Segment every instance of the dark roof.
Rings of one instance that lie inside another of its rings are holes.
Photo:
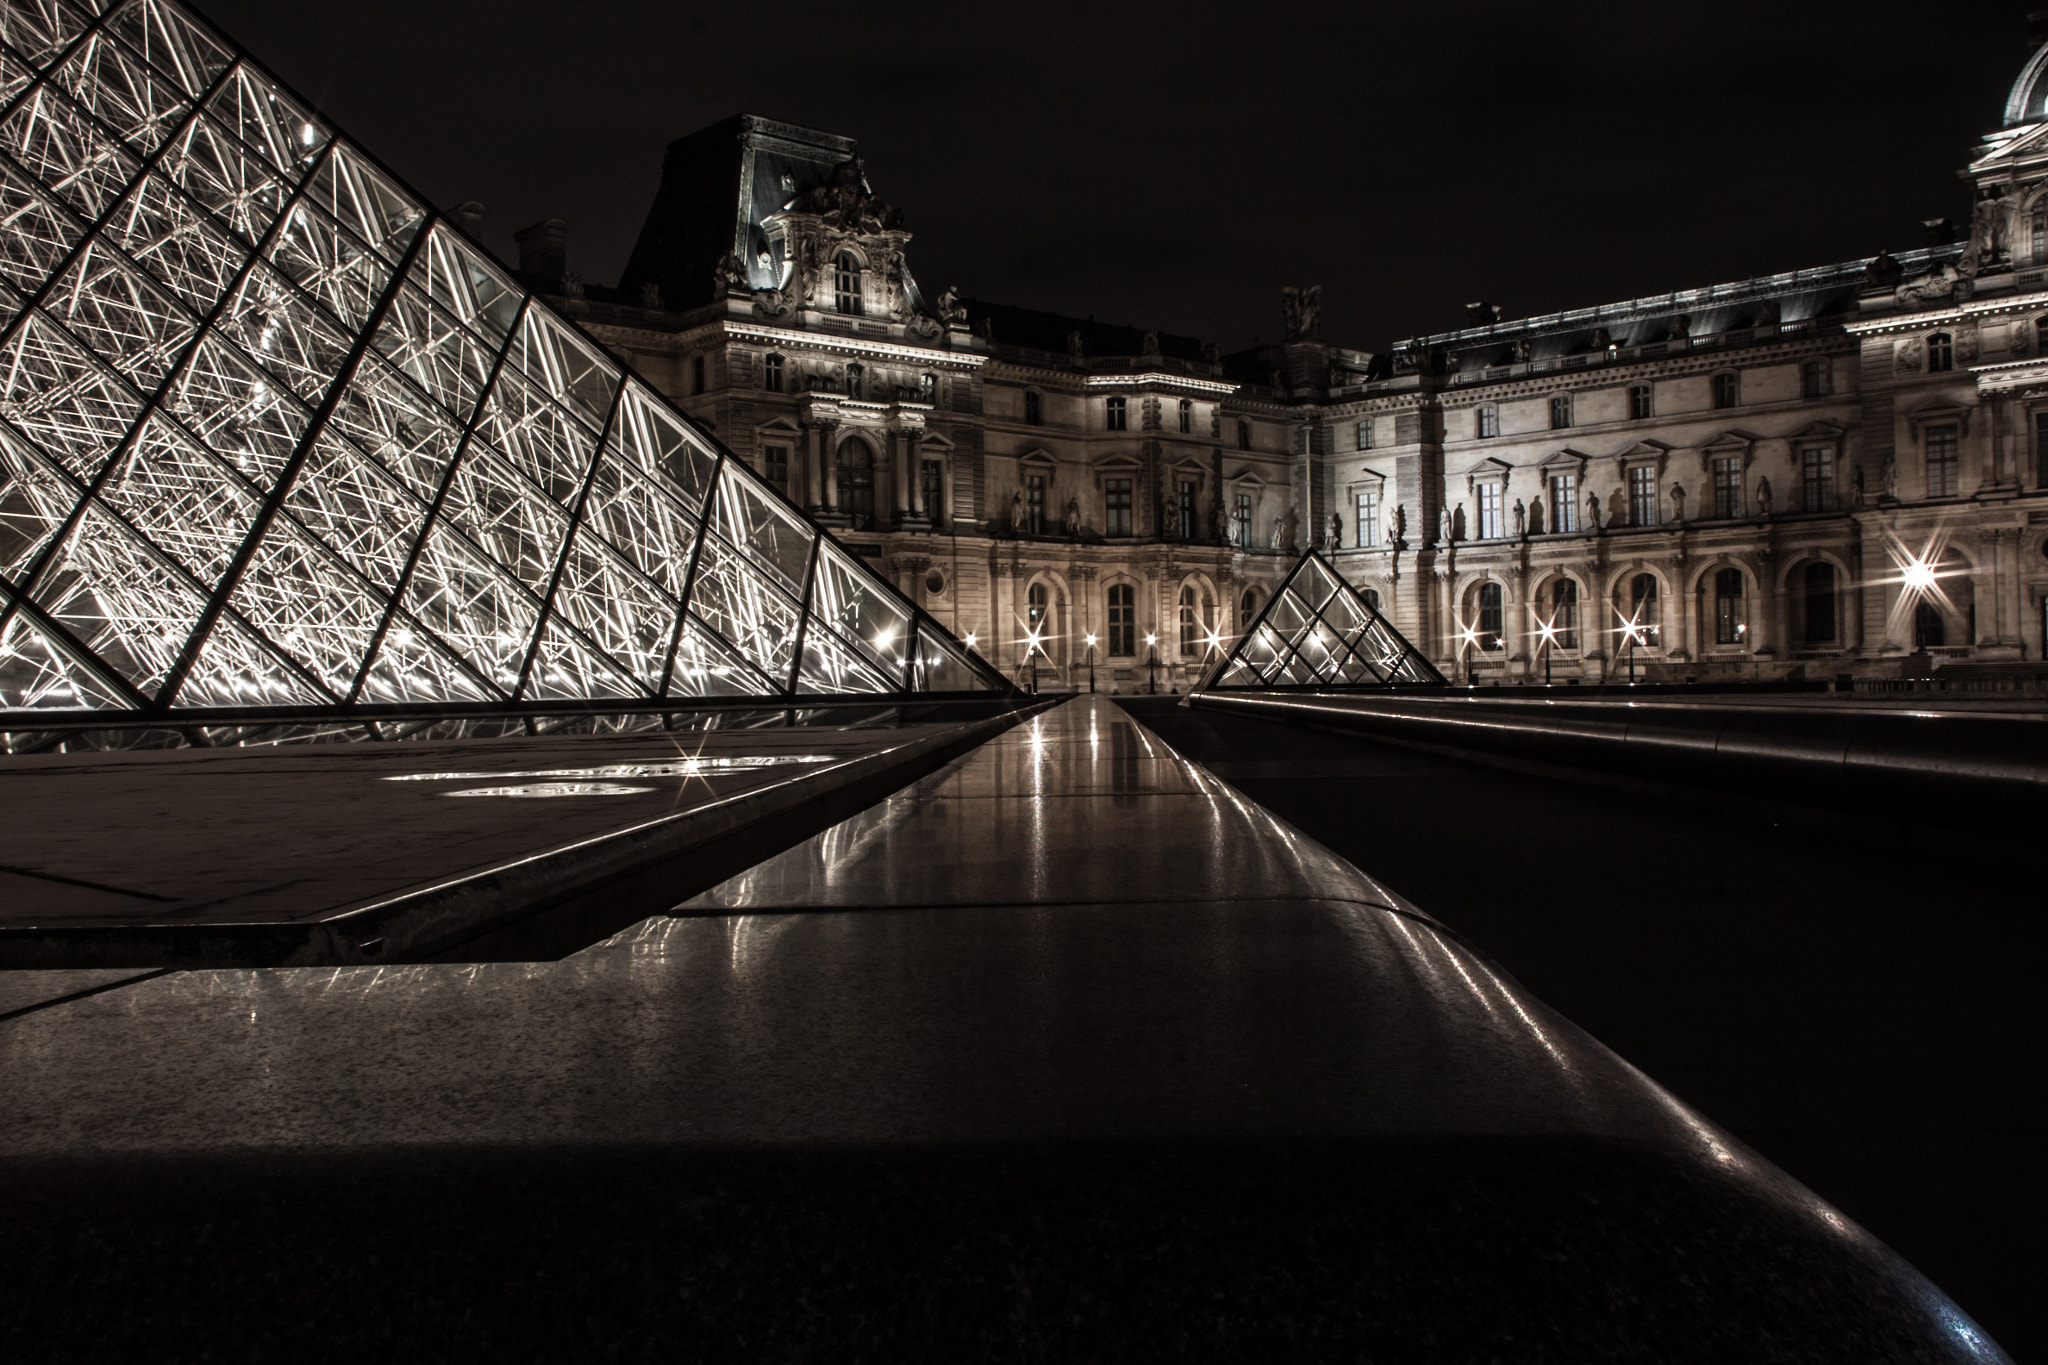
[[[1144,355],[1145,329],[975,299],[962,299],[971,326],[978,332],[988,323],[995,345],[1026,347],[1066,354],[1071,332],[1080,332],[1084,355],[1091,357]],[[1203,364],[1204,343],[1200,338],[1160,333],[1158,355]]]

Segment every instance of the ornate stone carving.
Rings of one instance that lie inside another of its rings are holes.
[[[826,183],[798,197],[791,206],[795,211],[819,215],[827,225],[848,232],[878,232],[903,227],[902,211],[870,191],[865,178],[863,163],[856,157],[834,167]]]
[[[727,252],[721,257],[714,270],[713,285],[714,295],[722,295],[730,292],[747,290],[749,282],[745,266],[735,253]]]
[[[1902,307],[1925,307],[1936,303],[1952,301],[1958,303],[1966,301],[1974,294],[1974,283],[1952,263],[1943,263],[1938,269],[1900,285],[1894,291],[1895,302]]]
[[[785,318],[793,311],[791,302],[781,289],[766,289],[753,292],[753,310],[756,316],[765,320],[771,320]]]
[[[1898,261],[1887,252],[1883,252],[1865,266],[1865,283],[1872,288],[1887,290],[1896,289],[1903,276],[1903,268]]]
[[[2026,321],[2014,321],[2008,327],[2008,351],[2015,356],[2027,356],[2033,349],[2033,329]]]
[[[1899,373],[1917,373],[1922,365],[1924,349],[1921,339],[1917,337],[1906,337],[1895,343],[1895,367]]]
[[[657,283],[649,281],[642,284],[639,294],[639,303],[642,308],[653,310],[663,309],[661,290]]]
[[[927,342],[934,341],[942,335],[944,328],[938,320],[928,315],[919,314],[912,317],[907,324],[907,333],[914,339]]]
[[[1320,305],[1321,285],[1313,285],[1305,288],[1287,287],[1282,290],[1285,325],[1284,340],[1312,340],[1318,338],[1320,330]]]
[[[968,315],[956,286],[949,286],[940,296],[937,302],[937,313],[940,321],[948,325],[966,322]]]
[[[1980,355],[1980,330],[1975,327],[1957,328],[1954,337],[1954,357],[1957,362],[1964,363],[1974,362]]]

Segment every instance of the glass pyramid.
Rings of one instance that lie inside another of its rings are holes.
[[[1385,688],[1445,684],[1443,676],[1313,548],[1303,556],[1229,654],[1215,666],[1196,690],[1344,686]]]
[[[394,705],[1007,691],[1007,684],[588,338],[204,23],[168,0],[0,0],[0,713],[81,711],[163,714],[216,708],[331,709]]]

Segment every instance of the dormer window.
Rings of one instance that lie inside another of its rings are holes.
[[[834,288],[836,309],[842,314],[859,315],[863,313],[861,269],[859,262],[850,252],[840,252],[834,260]]]
[[[1929,336],[1927,344],[1928,362],[1928,371],[1932,373],[1953,371],[1954,350],[1952,334],[1944,332],[1938,332]]]
[[[778,354],[769,354],[763,360],[763,387],[767,392],[781,393],[785,390],[784,371],[784,358]]]

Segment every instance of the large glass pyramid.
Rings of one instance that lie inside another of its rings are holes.
[[[0,711],[180,712],[539,702],[1007,690],[1006,683],[593,342],[514,282],[489,256],[191,13],[165,0],[0,0]]]
[[[1307,550],[1229,654],[1214,667],[1196,690],[1354,686],[1385,688],[1445,684],[1445,678],[1404,637],[1315,550]]]

